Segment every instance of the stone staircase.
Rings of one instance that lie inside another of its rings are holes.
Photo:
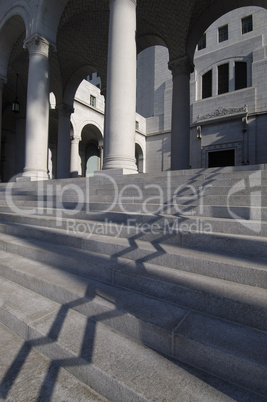
[[[151,176],[146,174],[123,176],[118,172],[100,172],[86,179],[33,182],[20,181],[0,185],[0,284],[1,288],[0,311],[0,322],[23,339],[27,345],[49,358],[52,364],[61,367],[110,401],[217,401],[232,400],[265,401],[267,393],[267,166],[262,166],[169,172]]]

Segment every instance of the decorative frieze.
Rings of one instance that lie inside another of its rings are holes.
[[[220,107],[214,111],[203,116],[198,115],[196,119],[196,121],[200,121],[205,120],[212,119],[229,115],[232,115],[242,113],[248,113],[248,106],[246,105],[242,106],[244,107],[236,108],[224,108]]]

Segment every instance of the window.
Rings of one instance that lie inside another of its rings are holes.
[[[218,36],[219,42],[222,42],[228,40],[228,25],[224,25],[226,26],[219,27],[218,30]]]
[[[235,90],[237,90],[248,87],[247,86],[247,63],[245,62],[235,62]]]
[[[212,70],[210,70],[202,76],[202,99],[204,99],[212,96]]]
[[[218,66],[218,95],[220,94],[227,93],[229,90],[229,63]]]
[[[201,38],[198,43],[198,50],[202,50],[202,49],[206,48],[206,34],[203,34]]]
[[[95,107],[96,107],[96,97],[92,95],[90,95],[90,106]]]
[[[139,130],[139,122],[137,121],[135,121],[135,130]]]
[[[248,33],[249,32],[253,30],[253,26],[252,15],[248,16],[244,18],[242,18],[242,34]]]

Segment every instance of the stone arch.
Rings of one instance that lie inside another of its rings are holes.
[[[25,10],[20,8],[16,9],[11,12],[13,13],[6,18],[5,17],[5,21],[0,30],[0,76],[7,77],[7,74],[9,59],[15,44],[19,38],[25,31],[27,26],[26,15]]]
[[[137,168],[139,173],[144,173],[144,154],[142,146],[137,142],[135,144],[135,152],[136,162]]]
[[[82,81],[84,79],[90,74],[96,71],[96,68],[92,66],[86,65],[75,71],[75,72],[69,80],[64,90],[63,99],[63,103],[71,107],[73,107],[74,98],[76,93],[77,89]]]
[[[59,24],[61,18],[65,8],[69,1],[70,0],[61,0],[56,2],[53,0],[41,0],[39,6],[35,10],[32,27],[31,28],[31,34],[37,32],[42,35],[50,42],[54,44],[56,43],[57,32]]]
[[[102,165],[102,140],[103,136],[99,128],[95,125],[91,123],[92,124],[86,124],[83,128],[81,134],[81,140],[79,146],[79,150],[81,161],[81,174],[83,177],[90,176],[93,172],[101,169]]]
[[[137,44],[137,53],[139,53],[146,49],[146,48],[159,45],[159,46],[163,46],[167,48],[167,44],[166,43],[162,38],[156,35],[151,35],[145,35],[141,36],[136,40]]]
[[[191,26],[192,28],[188,31],[190,32],[187,39],[186,52],[189,58],[193,61],[193,58],[196,46],[201,36],[209,26],[219,18],[228,12],[238,8],[241,8],[247,6],[257,6],[263,8],[267,8],[267,0],[239,0],[226,0],[224,1],[216,0],[206,9],[196,21],[191,21]]]

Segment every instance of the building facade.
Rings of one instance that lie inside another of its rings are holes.
[[[190,167],[195,168],[205,168],[219,166],[266,163],[266,156],[267,147],[266,138],[267,117],[266,74],[267,63],[266,52],[266,28],[267,14],[266,10],[258,7],[244,7],[226,14],[213,23],[205,32],[201,38],[194,54],[194,71],[191,75],[190,86],[190,104],[191,108],[190,123]],[[172,77],[170,71],[167,67],[168,51],[165,47],[154,47],[146,50],[139,55],[139,63],[137,95],[137,111],[146,118],[147,128],[146,137],[148,153],[146,159],[148,171],[163,170],[170,170],[172,94]],[[158,152],[161,158],[155,157]]]

